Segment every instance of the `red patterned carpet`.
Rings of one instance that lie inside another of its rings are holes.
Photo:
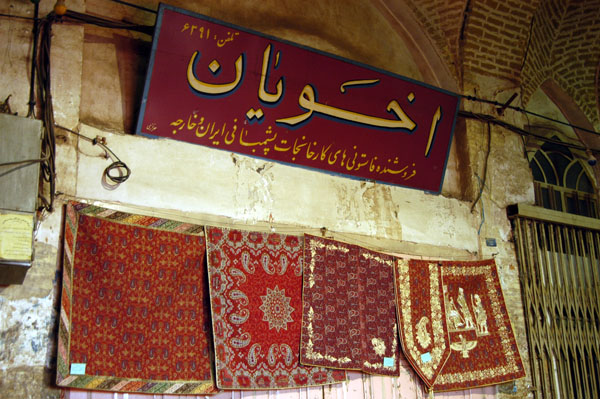
[[[303,325],[301,359],[302,363],[335,368],[361,370],[368,373],[398,376],[399,372],[399,360],[400,352],[398,346],[393,275],[394,257],[372,251],[356,246],[328,239],[305,235],[305,258],[306,262],[303,287]]]
[[[303,245],[301,237],[207,227],[207,249],[210,290],[216,358],[217,386],[224,389],[277,389],[328,384],[347,380],[344,371],[302,366],[299,362],[299,355],[302,309],[302,291]]]
[[[409,363],[425,383],[428,388],[435,386],[435,382],[448,358],[451,351],[449,341],[443,297],[441,270],[437,262],[417,260],[398,259],[395,274],[398,316],[403,350]]]
[[[204,260],[205,250],[204,232],[201,226],[130,214],[82,204],[75,203],[67,205],[64,246],[63,288],[59,334],[58,385],[79,388],[129,392],[205,393],[216,391],[212,383]]]
[[[403,347],[409,361],[428,387],[436,391],[460,390],[497,384],[524,377],[525,373],[505,304],[494,260],[454,262],[398,259],[396,271],[397,295],[401,336]]]
[[[73,202],[66,207],[61,305],[58,346],[57,385],[77,389],[146,393],[191,394],[214,393],[219,389],[280,389],[331,384],[346,380],[345,368],[376,374],[398,376],[403,355],[398,348],[398,333],[405,356],[429,389],[440,392],[498,384],[526,376],[504,301],[494,260],[462,262],[406,260],[333,240],[307,235],[303,237],[208,227],[205,235],[203,226],[121,212]],[[209,313],[211,309],[215,359],[213,364]]]
[[[434,390],[454,390],[496,384],[524,377],[525,373],[505,304],[494,259],[490,260],[465,262],[441,261],[441,270],[443,285],[443,297],[450,340],[451,354],[435,384]]]

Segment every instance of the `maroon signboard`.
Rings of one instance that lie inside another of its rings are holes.
[[[394,74],[267,36],[162,4],[157,19],[151,57],[137,129],[139,134],[169,138],[347,176],[436,192],[441,188],[459,101],[459,96]]]

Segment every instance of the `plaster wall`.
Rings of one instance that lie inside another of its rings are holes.
[[[57,128],[57,198],[54,212],[41,214],[35,237],[35,261],[23,285],[0,288],[0,397],[56,398],[60,391],[52,388],[57,274],[60,253],[61,205],[71,198],[138,213],[255,230],[273,229],[278,232],[320,234],[324,227],[328,236],[382,251],[460,260],[495,257],[524,362],[527,358],[526,343],[516,262],[505,206],[512,203],[533,201],[531,179],[519,137],[493,127],[485,187],[481,185],[488,139],[485,125],[475,121],[464,124],[466,160],[459,157],[455,140],[441,196],[410,189],[353,180],[165,139],[153,139],[127,134],[137,116],[150,40],[147,36],[86,26],[55,24],[52,46],[52,67],[55,122],[91,138],[98,136],[133,170],[130,179],[119,186],[107,188],[102,182],[102,172],[109,163],[103,150],[63,130]],[[403,41],[370,1],[360,0],[305,3],[289,1],[206,1],[192,5],[181,1],[171,4],[420,80],[424,77]],[[22,116],[26,115],[29,87],[30,22],[0,18],[0,30],[7,40],[0,42],[0,99],[12,94],[11,107]],[[349,385],[280,393],[286,397],[369,398],[390,397],[413,398],[425,395],[407,367],[399,379],[353,375]],[[66,1],[71,9],[153,25],[153,15],[107,1],[77,1]],[[516,384],[440,395],[444,397],[492,398],[510,391],[509,397],[527,397],[526,379]],[[0,12],[31,16],[32,7],[25,1],[9,1],[0,6]],[[498,84],[474,76],[472,85],[492,97]],[[41,0],[42,16],[50,10],[53,1]],[[484,245],[488,236],[497,240],[496,248]],[[480,201],[473,207],[474,194],[482,190]],[[157,8],[155,2],[145,1],[143,6]],[[467,175],[467,190],[460,181]],[[122,62],[125,55],[133,64]]]

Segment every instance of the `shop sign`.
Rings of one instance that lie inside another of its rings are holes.
[[[403,186],[438,193],[441,188],[459,102],[457,95],[398,75],[166,5],[160,5],[141,109],[136,131],[140,134],[173,139],[349,177]]]

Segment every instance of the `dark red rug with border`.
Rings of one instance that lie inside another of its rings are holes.
[[[205,262],[205,244],[203,226],[126,213],[80,203],[71,203],[66,206],[64,239],[63,280],[58,349],[57,385],[75,388],[127,392],[194,394],[216,392],[212,376]]]

